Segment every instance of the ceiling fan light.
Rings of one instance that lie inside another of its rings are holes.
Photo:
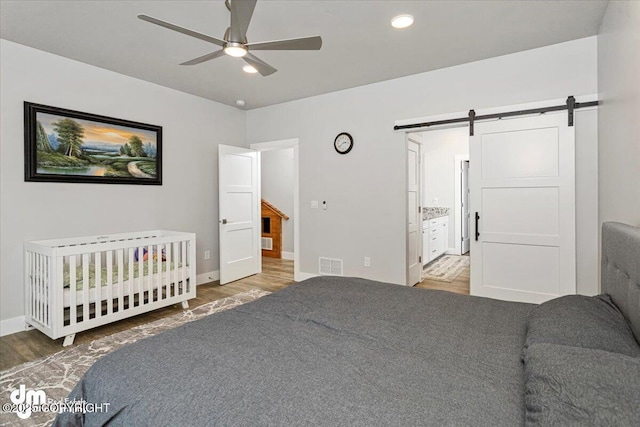
[[[403,29],[401,28],[406,28],[412,25],[414,21],[414,17],[412,15],[404,14],[403,15],[399,15],[393,18],[391,22],[391,24],[394,28]]]
[[[243,67],[243,71],[247,73],[253,74],[258,72],[258,70],[252,66],[250,65],[244,65]]]
[[[242,44],[236,43],[232,43],[234,44],[228,43],[224,48],[224,52],[228,55],[234,57],[242,57],[246,55],[247,51],[247,50]]]

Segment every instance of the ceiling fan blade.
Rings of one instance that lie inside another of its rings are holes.
[[[202,63],[207,61],[212,60],[224,55],[224,50],[218,50],[220,51],[213,52],[199,57],[186,62],[179,64],[182,65],[194,65]]]
[[[255,43],[247,44],[247,47],[251,50],[319,50],[322,45],[322,38],[319,36],[312,36],[303,38],[289,39]]]
[[[245,43],[247,30],[249,26],[257,0],[230,0],[231,23],[229,33],[229,38],[231,42]]]
[[[191,30],[157,19],[146,15],[140,14],[138,18],[145,21],[174,31],[212,43],[222,47],[225,43],[225,41],[216,38]]]
[[[251,53],[247,52],[245,56],[242,57],[248,64],[252,66],[263,76],[268,76],[276,72],[277,70]]]

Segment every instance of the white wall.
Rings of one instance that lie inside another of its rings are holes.
[[[262,183],[261,190],[262,192],[261,197],[266,200],[288,216],[290,220],[283,220],[282,225],[283,230],[282,239],[282,251],[287,252],[292,254],[294,250],[294,225],[293,210],[294,206],[293,193],[293,168],[294,170],[293,148],[265,151],[261,152],[261,173]]]
[[[617,221],[640,226],[640,1],[612,1],[608,4],[598,37],[598,89],[602,103],[599,114],[599,205],[600,221]]]
[[[596,54],[596,37],[583,39],[500,57],[253,110],[247,111],[247,137],[249,142],[299,137],[300,141],[300,211],[301,271],[317,274],[319,255],[344,259],[345,274],[404,284],[406,272],[406,146],[404,133],[392,131],[396,120],[467,110],[561,98],[571,95],[583,95],[597,93]],[[356,139],[353,150],[347,155],[338,155],[332,146],[335,135],[346,130]],[[328,210],[309,208],[311,200],[328,200]],[[363,267],[363,256],[371,256],[371,268]]]
[[[197,262],[198,274],[218,270],[217,144],[243,145],[245,141],[245,112],[207,100],[3,40],[0,45],[1,102],[0,135],[0,232],[1,236],[0,321],[23,316],[22,246],[26,240],[101,234],[153,229],[171,229],[196,232],[198,253]],[[27,101],[163,126],[163,186],[46,183],[24,182],[23,101]],[[211,260],[203,260],[204,249],[211,249]]]
[[[427,207],[441,206],[449,208],[449,234],[447,248],[455,247],[454,241],[455,231],[454,223],[455,189],[455,175],[457,168],[454,159],[456,155],[469,155],[469,131],[467,127],[456,128],[440,130],[433,130],[422,132],[423,174],[423,199],[422,206]],[[436,197],[438,202],[433,202]]]

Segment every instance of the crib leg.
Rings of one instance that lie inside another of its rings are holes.
[[[73,344],[75,338],[75,334],[76,333],[65,336],[63,343],[63,347],[67,347]]]
[[[186,310],[187,309],[189,308],[189,304],[188,301],[182,301],[181,304],[182,308]]]

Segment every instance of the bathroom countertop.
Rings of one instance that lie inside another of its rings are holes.
[[[444,207],[423,207],[423,221],[445,216],[449,215],[450,208]]]

